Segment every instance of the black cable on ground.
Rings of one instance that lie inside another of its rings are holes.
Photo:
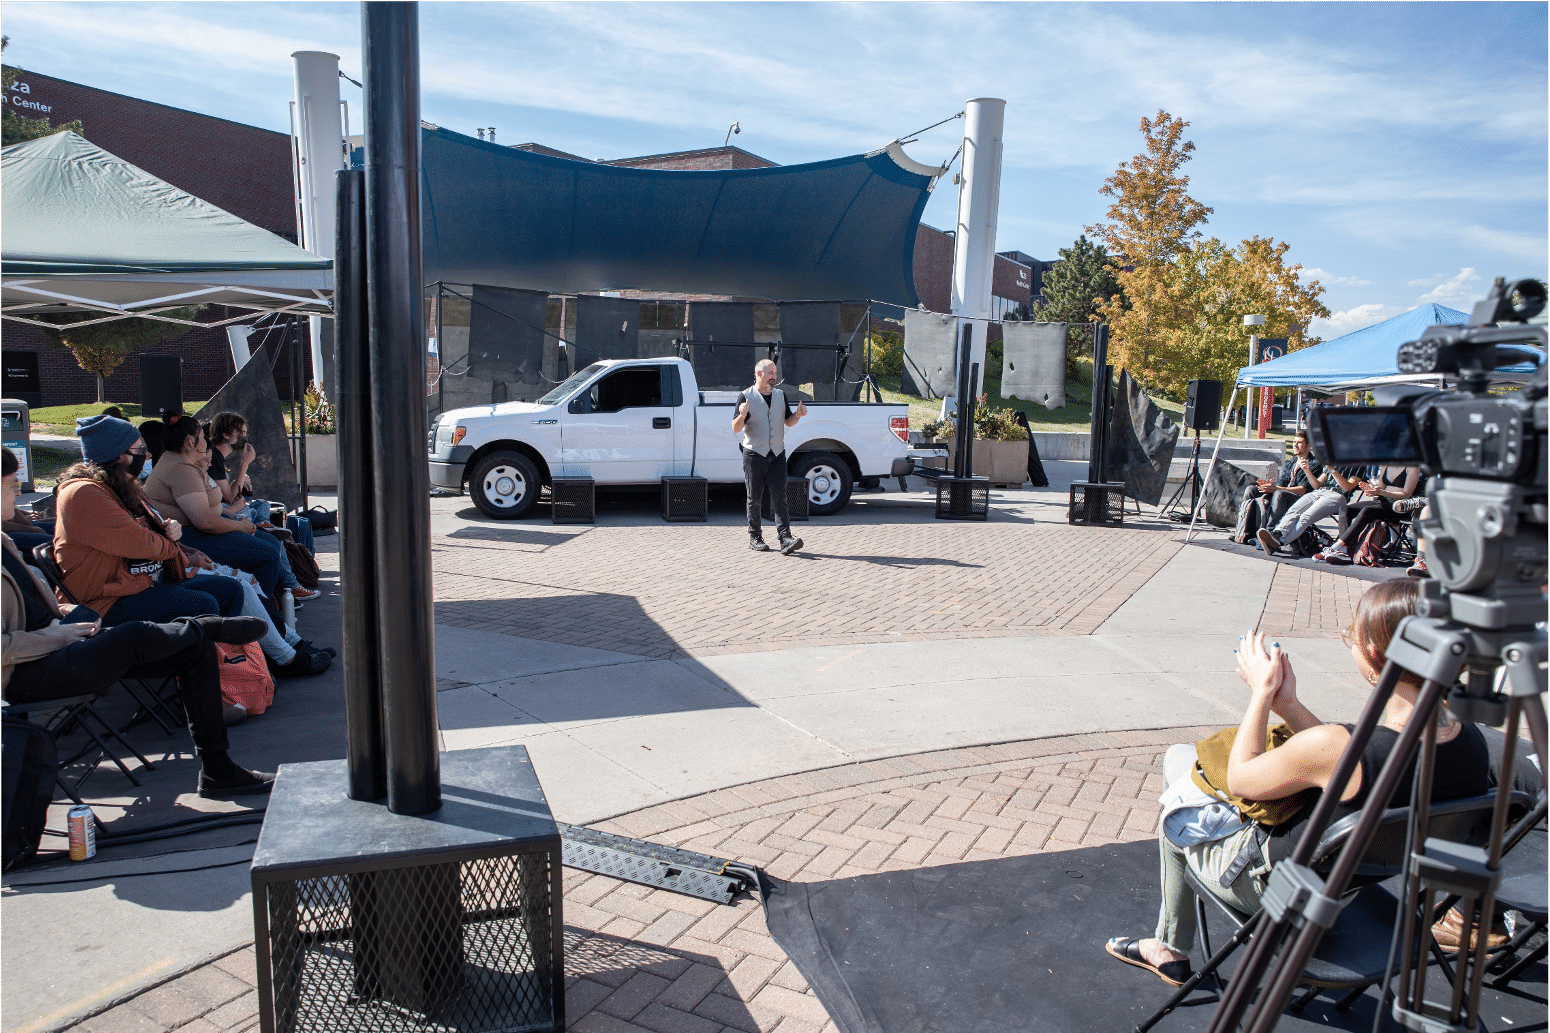
[[[251,858],[245,858],[186,868],[138,872],[126,872],[108,875],[70,879],[12,883],[15,889],[109,881],[134,877],[191,873],[205,871],[242,864],[251,864]]]

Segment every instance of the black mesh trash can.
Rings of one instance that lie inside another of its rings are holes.
[[[708,480],[701,477],[663,477],[661,491],[663,520],[671,522],[706,522],[708,518]]]
[[[595,480],[588,477],[555,476],[551,482],[551,515],[553,524],[590,524],[595,522]]]
[[[348,800],[345,760],[281,766],[252,864],[260,1025],[264,1033],[383,1033],[560,1031],[564,1026],[561,841],[523,747],[498,747],[442,754],[442,808],[418,818],[392,814],[382,803]]]
[[[944,476],[936,479],[936,518],[956,520],[988,520],[989,502],[989,479],[982,477],[963,478]]]

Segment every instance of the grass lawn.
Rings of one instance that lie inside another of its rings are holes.
[[[81,456],[78,448],[60,445],[34,443],[31,448],[31,452],[35,490],[42,492],[51,491],[57,482],[59,475],[67,468],[80,460]]]
[[[130,422],[139,422],[142,417],[141,404],[135,403],[110,401],[102,403],[95,402],[46,407],[30,410],[31,426],[34,432],[55,435],[75,436],[75,421],[80,418],[101,414],[109,405],[116,405]],[[185,411],[195,412],[206,403],[200,401],[185,402]]]

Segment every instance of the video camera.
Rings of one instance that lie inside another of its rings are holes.
[[[1508,286],[1498,277],[1488,298],[1476,305],[1468,326],[1434,326],[1398,349],[1399,372],[1455,378],[1457,385],[1452,391],[1405,384],[1397,405],[1374,407],[1316,407],[1310,425],[1311,448],[1328,466],[1417,465],[1433,480],[1427,492],[1429,511],[1420,523],[1435,584],[1428,584],[1421,615],[1449,617],[1479,629],[1531,626],[1545,616],[1542,588],[1546,582],[1547,462],[1546,329],[1525,323],[1545,308],[1545,287],[1529,279]],[[1526,387],[1506,394],[1489,393],[1498,368],[1526,362],[1536,367]]]

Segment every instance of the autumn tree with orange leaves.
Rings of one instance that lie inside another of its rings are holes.
[[[1214,238],[1204,239],[1201,228],[1213,211],[1189,195],[1189,178],[1181,171],[1196,149],[1183,135],[1189,123],[1160,109],[1155,117],[1140,120],[1145,151],[1120,166],[1099,191],[1113,200],[1107,212],[1109,221],[1086,229],[1115,258],[1110,268],[1122,291],[1109,297],[1096,314],[1111,327],[1111,359],[1149,389],[1180,397],[1190,379],[1207,378],[1233,382],[1246,353],[1240,318],[1247,313],[1264,313],[1268,320],[1262,336],[1287,336],[1290,348],[1316,341],[1305,336],[1312,318],[1329,314],[1318,300],[1323,288],[1316,282],[1300,283],[1298,265],[1286,266],[1283,259],[1289,245],[1257,236],[1230,249]]]

